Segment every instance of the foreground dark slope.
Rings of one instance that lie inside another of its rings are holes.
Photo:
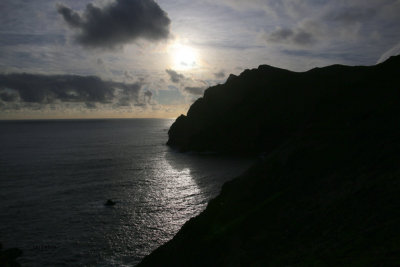
[[[374,67],[355,67],[335,66],[298,73],[265,67],[245,72],[239,77],[229,79],[227,83],[207,90],[204,98],[192,106],[187,117],[180,117],[170,131],[170,144],[182,149],[215,150],[235,152],[250,152],[265,151],[267,155],[243,175],[225,184],[219,196],[210,202],[205,211],[185,224],[175,237],[143,260],[139,266],[306,266],[314,265],[341,266],[400,266],[400,132],[400,58],[396,57]],[[225,137],[225,141],[218,143],[212,136],[219,140]],[[227,94],[235,89],[239,92]]]

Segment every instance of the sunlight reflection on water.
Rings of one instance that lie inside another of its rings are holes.
[[[160,245],[171,239],[185,222],[202,211],[206,206],[209,199],[216,196],[224,182],[238,175],[251,164],[251,160],[224,157],[177,153],[166,146],[167,131],[173,120],[95,120],[91,121],[71,121],[3,123],[0,135],[0,165],[3,176],[0,180],[0,212],[1,216],[0,233],[4,247],[20,247],[25,252],[21,262],[23,266],[132,266]],[[112,199],[118,203],[111,207],[103,206],[106,199]]]

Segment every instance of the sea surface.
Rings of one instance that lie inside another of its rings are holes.
[[[134,266],[146,255],[173,237],[185,222],[205,209],[207,202],[218,194],[223,183],[237,176],[250,166],[252,160],[208,154],[178,153],[166,146],[168,129],[174,120],[160,119],[58,120],[24,121],[0,121],[0,242],[5,248],[16,247],[23,249],[23,257],[18,261],[24,266]],[[115,206],[104,206],[108,198],[116,202]]]

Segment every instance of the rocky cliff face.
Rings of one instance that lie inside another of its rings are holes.
[[[376,110],[395,108],[392,104],[392,100],[398,96],[398,78],[400,57],[393,57],[379,65],[368,67],[352,67],[337,65],[322,68],[318,68],[302,73],[298,73],[263,65],[257,69],[247,70],[238,76],[231,75],[225,84],[212,87],[206,90],[203,97],[198,99],[190,108],[186,116],[181,115],[171,127],[169,131],[169,139],[167,144],[180,150],[185,151],[189,150],[202,151],[208,150],[235,153],[267,152],[283,142],[289,137],[305,128],[326,123],[325,127],[347,127],[369,116],[376,116]]]
[[[370,67],[331,66],[302,73],[295,73],[266,66],[242,73],[239,77],[231,77],[225,84],[208,89],[203,97],[192,106],[187,116],[181,116],[171,128],[169,144],[182,149],[258,152],[266,151],[265,157],[241,176],[224,185],[219,196],[211,201],[204,212],[187,222],[174,238],[145,258],[138,266],[400,266],[400,227],[400,91],[400,57],[394,57],[382,64]]]

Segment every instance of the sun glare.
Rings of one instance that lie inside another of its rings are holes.
[[[175,44],[172,48],[172,54],[173,68],[179,70],[186,70],[191,69],[196,67],[198,63],[198,57],[196,51],[192,48],[186,45],[179,44]]]

